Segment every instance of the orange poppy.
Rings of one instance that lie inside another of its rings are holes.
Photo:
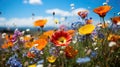
[[[111,18],[112,22],[115,24],[116,24],[120,23],[120,16],[116,16],[116,17]]]
[[[43,26],[47,23],[47,19],[41,19],[39,20],[38,20],[34,22],[34,26],[36,26],[45,27]]]
[[[34,41],[34,45],[37,44],[36,48],[39,50],[42,50],[44,48],[46,48],[44,47],[48,44],[47,43],[46,39],[39,39]]]
[[[6,35],[5,37],[7,41],[10,41],[12,39],[12,35]]]
[[[105,5],[104,6],[100,6],[100,7],[94,9],[93,11],[101,17],[105,17],[106,13],[111,10],[111,6]]]
[[[33,42],[25,42],[24,46],[26,47],[24,48],[30,48],[34,46]]]
[[[9,47],[12,47],[13,45],[13,43],[11,42],[6,42],[8,43],[4,43],[1,47],[1,48],[5,49]]]
[[[108,40],[111,41],[116,41],[120,40],[120,36],[119,35],[111,34],[108,36]]]
[[[65,49],[65,53],[67,58],[73,58],[78,54],[78,50],[76,50],[71,46],[67,46]]]
[[[58,30],[60,31],[56,31],[51,37],[51,42],[55,43],[54,44],[54,45],[59,46],[68,46],[68,43],[69,45],[72,39],[72,36],[67,32],[63,30]]]
[[[26,41],[30,41],[32,39],[31,36],[25,36],[24,39]]]
[[[47,41],[48,37],[47,35],[41,35],[40,34],[39,39],[46,39]]]
[[[75,33],[75,30],[67,30],[67,31],[72,37]]]
[[[43,35],[45,35],[49,37],[51,37],[54,32],[54,30],[50,30],[43,33]]]

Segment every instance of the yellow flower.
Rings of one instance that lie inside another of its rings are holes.
[[[29,65],[28,67],[36,67],[36,64],[31,64],[33,65]]]
[[[48,62],[53,63],[55,62],[57,57],[56,57],[52,55],[53,56],[51,56],[47,58]]]
[[[79,29],[79,34],[84,35],[92,33],[92,32],[95,28],[95,26],[91,24],[87,24],[85,25],[80,28]]]
[[[60,22],[58,21],[60,20],[56,19],[54,20],[55,24],[58,24]]]

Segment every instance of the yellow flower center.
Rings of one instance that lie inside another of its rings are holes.
[[[59,43],[62,44],[66,43],[66,38],[64,37],[60,37],[58,40]]]
[[[54,63],[56,59],[56,57],[55,56],[51,56],[46,59],[51,63]]]

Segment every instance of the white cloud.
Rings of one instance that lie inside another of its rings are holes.
[[[74,10],[70,12],[71,11],[66,11],[56,8],[54,9],[50,9],[46,10],[46,13],[51,14],[54,12],[55,12],[55,15],[64,16],[70,16],[77,15],[78,11],[82,11],[87,10],[89,12],[88,10],[84,8],[80,8],[74,9]]]
[[[0,17],[0,22],[7,20],[6,19],[2,17]]]
[[[32,17],[22,18],[12,18],[8,19],[1,17],[0,20],[0,26],[6,26],[4,25],[8,26],[12,26],[12,28],[15,24],[17,27],[22,26],[30,26],[31,27],[32,26],[33,28],[33,23],[35,20],[42,19],[44,18],[48,20],[47,25],[46,23],[45,27],[49,26],[56,27],[58,27],[56,26],[60,24],[58,24],[56,25],[54,22],[53,16],[45,16],[47,17],[39,16],[35,16],[33,20]],[[71,12],[58,9],[52,9],[45,11],[49,14],[53,14],[51,13],[55,12],[57,16],[58,15],[61,17],[57,18],[60,22],[62,24],[64,24],[68,26],[68,22],[69,23],[74,20],[70,19],[72,18],[73,14],[77,16],[77,13],[78,11],[87,10],[83,8],[79,8],[77,9],[76,9]],[[65,19],[66,15],[68,19],[66,21]],[[71,18],[69,18],[70,15]],[[77,18],[76,20],[78,20]]]
[[[51,16],[47,17],[38,16],[34,17],[34,19],[31,18],[33,17],[25,18],[17,18],[5,19],[4,17],[4,22],[2,22],[1,21],[0,26],[6,26],[13,27],[14,25],[18,27],[23,26],[33,27],[34,25],[33,24],[36,20],[41,19],[47,19],[48,21],[46,25],[45,24],[45,28],[47,26],[52,26],[52,27],[56,26],[54,22],[53,21],[53,17]],[[2,20],[3,20],[3,19],[2,18]]]
[[[23,3],[28,4],[28,3],[34,5],[42,5],[42,0],[23,0]]]
[[[29,3],[32,4],[42,4],[42,0],[29,0]]]

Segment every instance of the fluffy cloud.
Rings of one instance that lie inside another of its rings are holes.
[[[80,8],[74,9],[74,10],[70,12],[71,11],[65,11],[57,8],[55,9],[50,9],[46,10],[46,13],[51,14],[54,12],[55,12],[55,15],[64,16],[70,16],[77,15],[78,11],[82,11],[87,10],[88,12],[88,10],[84,8]]]
[[[40,16],[35,16],[33,20],[32,17],[24,18],[12,18],[8,19],[1,17],[0,20],[0,26],[6,26],[4,25],[9,26],[14,26],[14,25],[19,27],[20,26],[27,26],[31,27],[32,26],[33,28],[33,22],[36,20],[40,19],[44,19],[44,18],[48,20],[47,25],[46,23],[45,27],[49,26],[56,27],[54,26],[58,27],[56,26],[60,24],[58,24],[56,25],[54,21],[54,20],[53,16],[48,16],[44,17]],[[58,19],[61,24],[65,24],[65,25],[69,26],[68,23],[72,23],[70,22],[74,20],[71,19],[74,13],[74,17],[76,15],[77,17],[77,13],[78,11],[87,10],[83,8],[79,8],[72,11],[73,12],[66,11],[59,9],[51,9],[46,11],[46,13],[51,14],[54,12],[57,13],[55,14],[60,16],[61,17],[55,19]],[[65,20],[65,18],[67,15],[67,20]],[[78,19],[79,18],[75,19],[78,20]]]
[[[7,20],[6,19],[2,17],[0,17],[0,22]]]
[[[50,26],[54,27],[55,25],[55,23],[53,21],[53,17],[51,16],[47,17],[38,16],[34,17],[34,19],[31,18],[33,17],[25,18],[15,18],[7,19],[3,18],[5,19],[0,19],[0,23],[1,21],[0,26],[6,26],[13,27],[14,25],[18,27],[22,27],[23,25],[23,27],[28,26],[29,27],[33,27],[33,23],[37,20],[40,19],[47,19],[48,21],[46,25],[45,24],[45,28],[46,26]],[[3,22],[1,22],[2,20]],[[3,21],[3,20],[4,20],[5,21]]]
[[[41,5],[42,4],[42,0],[24,0],[23,3],[27,4],[28,3],[34,5]]]

